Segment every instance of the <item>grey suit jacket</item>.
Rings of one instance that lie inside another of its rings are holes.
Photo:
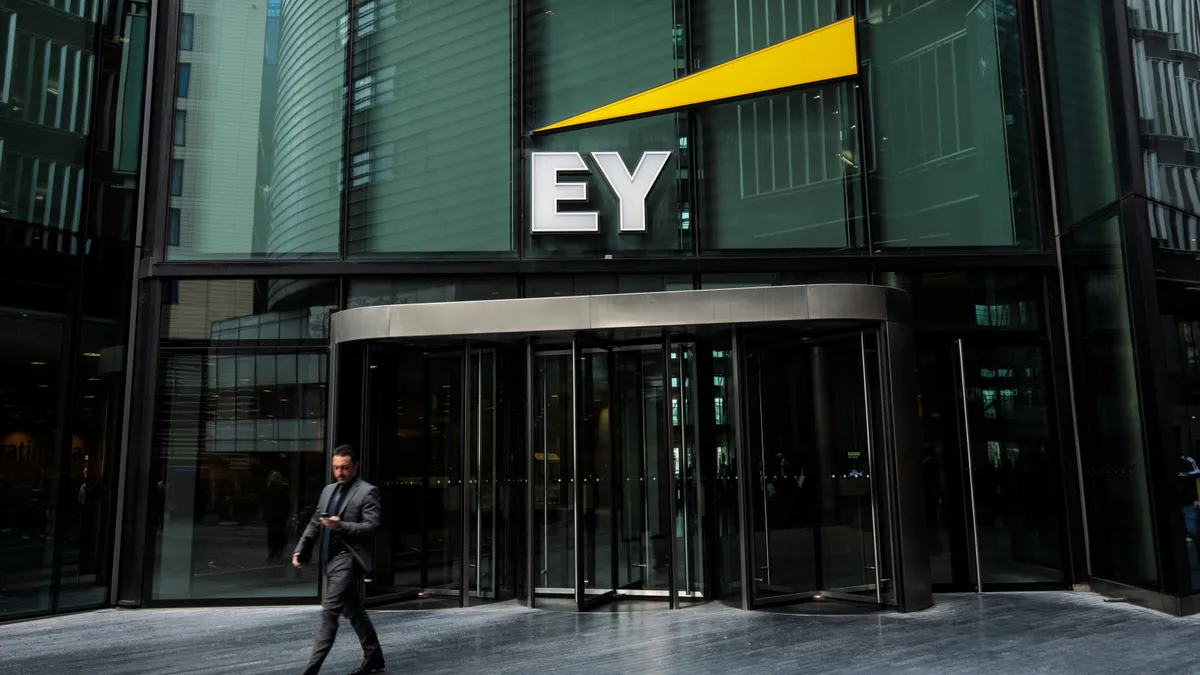
[[[341,518],[341,529],[331,530],[331,536],[339,538],[348,548],[367,576],[373,572],[373,550],[372,539],[379,526],[381,513],[379,490],[359,477],[342,499],[335,514]],[[320,522],[320,514],[327,511],[337,483],[335,482],[324,488],[318,501],[318,506],[299,541],[295,550],[301,562],[309,562],[314,546],[319,545],[324,528]]]

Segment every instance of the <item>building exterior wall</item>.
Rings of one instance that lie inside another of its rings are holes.
[[[113,579],[122,439],[134,265],[137,258],[137,210],[142,118],[151,17],[148,2],[122,2],[0,1],[0,620],[108,606]]]
[[[1199,453],[1192,395],[1200,308],[1195,307],[1200,125],[1200,18],[1194,2],[1020,0],[624,0],[602,3],[473,0],[451,3],[188,0],[161,10],[147,120],[172,152],[146,155],[144,192],[138,194],[127,125],[37,96],[33,108],[0,107],[0,220],[15,233],[7,245],[78,256],[89,234],[112,238],[140,260],[138,344],[133,346],[135,411],[122,447],[139,473],[120,497],[129,537],[118,597],[133,604],[265,597],[312,602],[317,588],[264,551],[270,483],[291,516],[298,517],[325,479],[323,449],[329,440],[327,316],[338,309],[373,304],[843,281],[894,285],[912,292],[917,308],[916,341],[934,582],[942,589],[1064,587],[1091,581],[1132,586],[1179,603],[1200,587],[1185,540],[1179,454]],[[860,74],[844,80],[550,134],[535,129],[850,17],[855,12]],[[619,202],[597,170],[578,175],[599,218],[598,233],[542,235],[530,232],[531,153],[618,151],[627,165],[655,149],[671,156],[646,200],[647,232],[618,233]],[[80,76],[113,25],[90,18],[99,36],[68,48],[62,80],[88,102]],[[53,126],[78,141],[36,152],[23,144],[31,110],[53,110]],[[977,458],[990,488],[975,495],[973,538],[963,505],[967,456]],[[0,26],[24,26],[25,7],[62,13],[53,1],[12,0],[0,6]],[[968,446],[953,419],[977,408],[982,436]],[[66,318],[43,348],[88,335]],[[97,197],[97,174],[123,199]],[[986,549],[990,568],[965,564]]]

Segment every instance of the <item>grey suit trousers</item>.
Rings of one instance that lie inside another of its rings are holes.
[[[326,581],[322,604],[322,623],[317,636],[310,661],[304,675],[317,675],[335,640],[339,626],[339,618],[344,612],[358,637],[364,654],[364,665],[382,657],[381,648],[374,626],[362,604],[360,593],[360,584],[362,576],[351,553],[344,551],[334,556],[327,564],[325,570]]]

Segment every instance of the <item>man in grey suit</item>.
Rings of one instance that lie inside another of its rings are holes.
[[[371,541],[380,523],[380,496],[377,488],[358,477],[358,462],[354,447],[342,444],[333,451],[332,468],[336,482],[323,489],[315,512],[293,554],[293,565],[298,568],[307,563],[316,544],[321,546],[321,559],[325,565],[324,590],[322,604],[322,622],[305,675],[317,674],[336,638],[340,615],[345,612],[360,641],[364,654],[364,662],[351,675],[382,672],[384,668],[384,659],[376,631],[362,604],[361,585],[373,570],[373,555]]]

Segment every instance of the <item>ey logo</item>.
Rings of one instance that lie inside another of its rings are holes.
[[[537,135],[643,117],[717,102],[734,100],[858,75],[858,59],[854,18],[849,18],[776,44],[533,131]],[[599,213],[586,211],[558,211],[560,201],[587,201],[587,184],[560,181],[560,174],[588,172],[588,166],[579,152],[532,152],[530,164],[531,232],[536,233],[590,233],[599,231]],[[671,156],[669,151],[644,152],[632,172],[616,151],[590,152],[593,161],[620,202],[619,232],[646,232],[645,199]]]

